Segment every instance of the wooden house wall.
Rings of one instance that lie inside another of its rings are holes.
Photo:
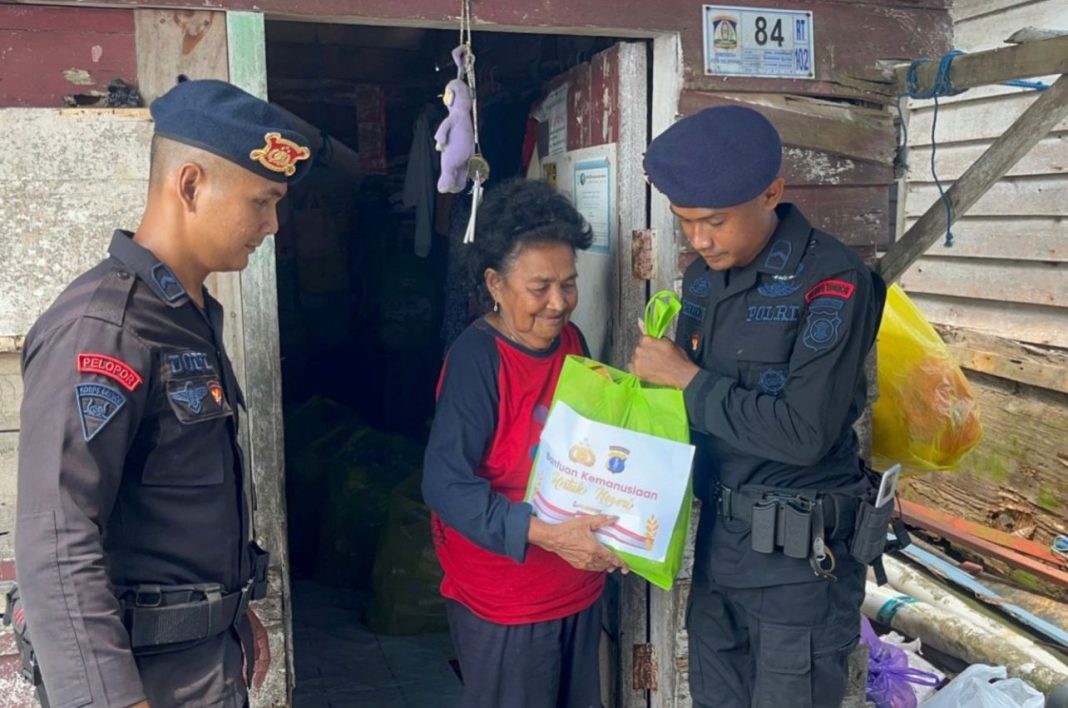
[[[939,241],[901,279],[904,288],[941,332],[969,378],[980,403],[985,435],[983,441],[953,472],[928,474],[909,482],[906,493],[917,501],[1047,543],[1056,535],[1068,532],[1068,501],[1064,495],[1064,475],[1068,465],[1068,307],[1068,122],[1062,122],[1012,169],[954,227],[955,245],[948,249]],[[952,183],[1037,96],[1033,90],[990,85],[941,101],[937,124],[936,170],[945,184]],[[953,12],[956,48],[972,51],[999,47],[1010,34],[1025,27],[1068,30],[1068,13],[1062,0],[957,0]],[[909,124],[910,147],[905,226],[914,222],[938,197],[930,169],[933,101],[913,103]]]

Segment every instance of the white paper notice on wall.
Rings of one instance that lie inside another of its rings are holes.
[[[704,5],[703,12],[705,70],[706,75],[801,79],[815,79],[814,43],[814,21],[813,12],[730,6]]]

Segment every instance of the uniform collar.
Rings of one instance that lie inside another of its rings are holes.
[[[153,253],[133,240],[133,234],[123,230],[115,230],[109,249],[110,255],[133,270],[162,301],[175,308],[185,305],[191,299],[177,277],[169,267],[157,259]]]
[[[764,250],[759,254],[752,264],[760,273],[772,275],[790,275],[794,273],[807,247],[812,227],[801,211],[791,204],[782,204],[775,208],[780,222]]]

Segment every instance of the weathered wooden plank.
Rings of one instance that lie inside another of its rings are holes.
[[[684,91],[680,102],[679,111],[687,116],[709,106],[742,104],[761,112],[773,123],[781,135],[784,145],[815,150],[826,153],[883,164],[892,164],[896,150],[896,134],[890,113],[885,111],[799,97],[764,94],[716,94],[694,91]]]
[[[649,643],[648,610],[649,585],[643,580],[634,575],[628,575],[621,578],[619,613],[619,667],[618,698],[620,708],[648,708],[649,691],[634,689],[634,646]]]
[[[894,178],[893,166],[889,163],[878,163],[865,160],[855,159],[807,148],[784,146],[782,174],[788,185],[809,186],[881,185],[890,183]]]
[[[122,9],[113,9],[22,7],[0,4],[0,106],[57,107],[64,105],[63,96],[74,94],[106,95],[108,82],[119,77],[132,85],[138,82],[132,11]]]
[[[1068,132],[1054,132],[1042,140],[1007,172],[1007,177],[1038,176],[1056,174],[1068,175]],[[936,152],[937,172],[940,179],[951,181],[956,179],[977,160],[988,146],[988,142],[976,143],[939,145]],[[908,155],[909,172],[908,177],[910,182],[932,182],[930,163],[931,150],[929,146],[910,147]]]
[[[946,248],[942,242],[937,242],[927,251],[927,255],[944,257],[981,258],[1030,261],[1068,262],[1068,220],[1043,217],[965,217],[954,225],[955,242],[953,248]],[[910,219],[906,226],[911,226],[915,219]]]
[[[873,186],[803,187],[789,186],[786,191],[785,200],[797,204],[813,225],[835,236],[848,245],[855,246],[882,246],[890,243],[890,190],[888,185]]]
[[[959,25],[979,16],[997,12],[1004,12],[1025,4],[1030,0],[956,0],[952,6],[951,13],[955,24]]]
[[[14,530],[16,510],[16,493],[18,438],[18,432],[0,432],[0,531],[8,531],[8,535],[0,536],[0,559],[9,559],[14,558],[13,534]]]
[[[1005,178],[991,186],[966,212],[968,216],[979,217],[1037,216],[1058,217],[1068,215],[1068,201],[1065,197],[1065,191],[1068,187],[1068,175],[1046,177]],[[937,187],[932,183],[913,183],[908,188],[906,211],[909,218],[921,217],[925,210],[940,201]],[[963,215],[958,206],[955,210],[955,219]],[[949,188],[948,182],[943,182],[943,188]]]
[[[960,102],[940,108],[936,136],[939,147],[953,143],[995,139],[1004,133],[1044,92],[1018,91],[1013,93],[976,101]],[[914,110],[910,120],[909,133],[911,145],[930,145],[930,132],[934,114],[933,107]],[[1052,133],[1068,132],[1068,120],[1062,119],[1053,125],[1042,137]]]
[[[19,408],[21,404],[23,389],[20,368],[21,356],[17,353],[0,353],[0,433],[19,430]]]
[[[997,139],[978,161],[961,176],[948,191],[947,197],[951,204],[954,215],[959,218],[967,212],[997,180],[1068,114],[1068,76],[1063,76],[1038,98],[1009,130]],[[890,248],[880,263],[880,270],[888,282],[894,281],[937,240],[947,225],[947,213],[941,204],[934,204],[904,236]]]
[[[669,34],[658,37],[653,43],[652,99],[651,108],[651,137],[657,136],[675,122],[682,91],[682,51],[678,36]],[[681,283],[681,275],[677,268],[679,251],[682,241],[680,236],[676,234],[676,220],[667,199],[658,190],[650,189],[650,226],[655,232],[654,245],[654,278],[650,284],[653,292],[666,289],[675,290]]]
[[[929,474],[908,480],[904,486],[906,498],[960,515],[969,520],[1049,544],[1055,535],[1068,533],[1068,501],[1065,497],[1064,475],[1068,465],[1068,438],[1063,434],[1068,427],[1068,396],[982,376],[969,375],[980,406],[984,435],[978,446],[963,459],[955,472]]]
[[[967,298],[1068,308],[1068,264],[1026,262],[1002,260],[935,257],[924,256],[900,278],[902,286],[911,291]]]
[[[1068,348],[1068,312],[1063,308],[969,299],[910,291],[909,296],[932,322],[968,328],[993,335],[1012,334],[1013,338],[1022,342]]]
[[[618,260],[618,302],[612,341],[612,363],[618,366],[625,364],[637,343],[640,334],[634,324],[644,311],[646,290],[646,281],[634,278],[631,268],[633,243],[630,237],[633,230],[647,226],[647,203],[642,158],[647,144],[648,124],[647,92],[648,88],[646,50],[644,45],[624,43],[608,51],[616,53],[615,102],[613,109],[616,113],[618,143],[617,148],[619,196]]]
[[[0,252],[0,283],[20,283],[20,288],[6,287],[0,293],[0,336],[24,336],[35,319],[75,276],[104,257],[113,228],[137,228],[147,189],[148,157],[151,128],[146,111],[27,109],[0,109],[0,134],[23,149],[4,152],[0,160]],[[107,160],[88,160],[85,155],[107,155]]]
[[[690,521],[683,562],[672,591],[668,592],[650,586],[650,634],[652,643],[657,649],[658,671],[657,689],[650,694],[650,708],[688,708],[691,704],[688,682],[688,649],[685,625],[685,615],[692,581],[694,558],[694,547],[701,503],[695,502]]]
[[[956,25],[954,29],[954,39],[956,46],[974,52],[999,46],[1016,30],[1029,27],[1064,29],[1064,6],[1062,0],[1039,0],[1035,2],[1019,3],[1014,6],[1000,11],[988,12]]]
[[[959,56],[953,59],[950,69],[950,80],[955,88],[964,89],[1007,81],[1068,72],[1068,36],[1021,44],[995,48]],[[935,82],[938,72],[938,61],[932,61],[917,68],[915,75],[919,94],[926,93]],[[908,94],[908,65],[903,65],[896,70],[897,90],[899,94]],[[958,46],[963,46],[958,36]]]
[[[147,104],[173,87],[179,74],[183,74],[192,79],[226,78],[227,74],[227,49],[225,13],[200,10],[163,10],[137,9],[135,15],[139,88]]]
[[[628,95],[620,92],[619,73],[620,50],[618,46],[595,55],[591,61],[590,91],[587,98],[590,104],[590,141],[592,145],[604,145],[616,142],[619,136],[620,98],[625,95],[628,102],[643,100],[639,95]],[[648,82],[647,77],[641,83],[642,87],[647,87]]]
[[[936,324],[937,330],[959,364],[965,369],[1061,393],[1068,393],[1068,353],[1058,350],[1027,345],[1005,337],[993,336],[967,329]]]
[[[279,341],[276,263],[273,237],[269,237],[250,259],[249,265],[240,275],[239,303],[229,303],[233,313],[240,311],[242,338],[234,344],[243,350],[242,370],[237,375],[244,379],[248,413],[246,429],[248,436],[247,458],[253,484],[253,530],[257,542],[271,552],[268,597],[255,607],[267,633],[272,660],[263,683],[253,688],[251,696],[254,706],[290,705],[293,682],[292,634],[283,450],[283,427]],[[227,29],[230,81],[256,96],[267,99],[264,17],[261,13],[227,13]]]

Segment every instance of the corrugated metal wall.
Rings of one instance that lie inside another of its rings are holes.
[[[957,244],[949,249],[938,243],[902,278],[902,285],[933,321],[1032,343],[1068,347],[1068,124],[1066,120],[1044,139],[960,220],[953,230]],[[995,86],[973,89],[957,97],[942,100],[937,119],[937,172],[945,184],[953,181],[1035,100],[1036,92],[1018,88]],[[953,10],[956,48],[971,52],[998,47],[1016,30],[1027,27],[1068,30],[1068,7],[1063,0],[957,0]],[[906,203],[906,226],[911,225],[939,196],[931,174],[931,130],[935,115],[933,101],[913,102],[909,124],[908,189]]]

